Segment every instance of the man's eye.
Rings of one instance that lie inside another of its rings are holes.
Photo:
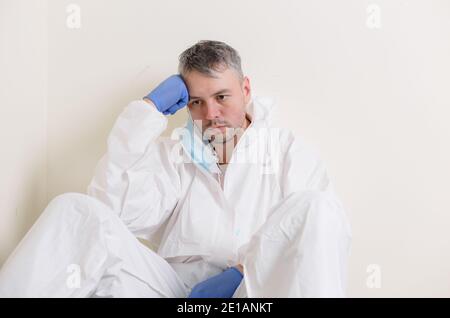
[[[199,105],[200,101],[199,100],[195,100],[191,102],[193,105]]]
[[[226,97],[226,95],[218,95],[218,99],[220,100],[224,100]]]

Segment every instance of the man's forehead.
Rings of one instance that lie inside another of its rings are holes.
[[[208,97],[218,93],[226,90],[231,91],[233,84],[233,80],[235,80],[232,70],[228,69],[221,72],[217,72],[217,71],[213,73],[214,77],[209,76],[195,71],[190,72],[187,76],[186,80],[190,95],[200,98],[204,97]]]

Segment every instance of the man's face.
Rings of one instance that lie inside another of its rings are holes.
[[[205,139],[209,139],[217,143],[229,141],[238,131],[242,127],[246,124],[245,112],[245,108],[251,97],[250,92],[250,86],[248,76],[241,82],[237,73],[232,69],[227,69],[215,73],[216,78],[209,77],[196,71],[192,71],[187,74],[184,80],[188,89],[190,99],[188,105],[192,118],[199,128],[201,123],[202,132]]]

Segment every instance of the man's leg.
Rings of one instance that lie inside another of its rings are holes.
[[[87,297],[91,296],[106,297],[186,297],[187,289],[175,272],[165,260],[138,241],[114,212],[101,202],[84,194],[68,193],[54,198],[5,263],[0,271],[0,297]]]
[[[293,193],[274,207],[268,219],[264,225],[240,251],[245,273],[244,277],[246,289],[249,297],[345,297],[347,274],[347,260],[350,252],[351,232],[347,218],[339,200],[330,193],[315,191],[306,191],[299,193]]]

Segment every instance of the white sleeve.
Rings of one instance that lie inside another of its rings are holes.
[[[132,102],[124,109],[117,119],[107,141],[107,150],[96,166],[94,176],[87,189],[88,195],[95,197],[110,207],[136,236],[146,238],[155,233],[170,215],[179,200],[181,187],[178,173],[175,164],[170,160],[168,146],[157,139],[167,127],[167,118],[157,110],[155,106],[142,100]]]
[[[315,150],[301,139],[290,134],[289,145],[284,156],[281,178],[281,185],[284,198],[293,192],[299,192],[307,190],[326,191],[332,191],[332,186],[325,166]]]

